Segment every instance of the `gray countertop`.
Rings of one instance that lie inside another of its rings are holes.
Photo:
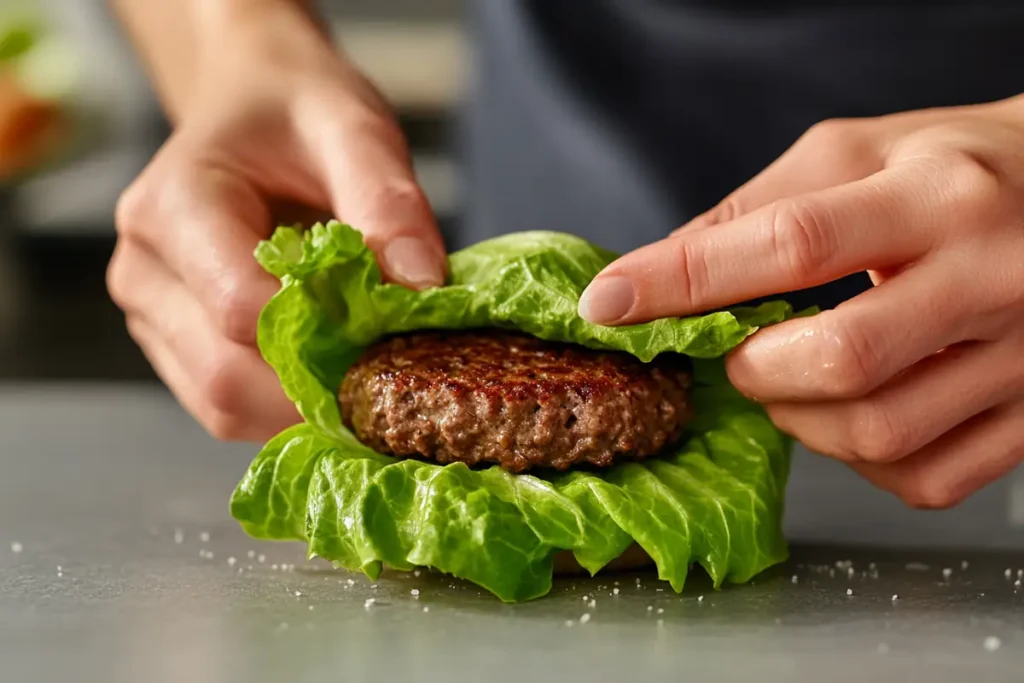
[[[666,591],[648,574],[559,581],[550,597],[524,605],[503,606],[472,587],[437,576],[383,576],[375,588],[364,578],[305,561],[298,545],[258,543],[244,536],[227,514],[226,500],[254,451],[250,446],[217,444],[206,438],[161,390],[145,388],[51,385],[0,389],[0,681],[313,681],[587,681],[620,680],[883,681],[1019,681],[1024,663],[1024,594],[1014,586],[1017,569],[1024,569],[1024,544],[1014,480],[1003,482],[958,511],[938,514],[911,513],[828,462],[805,454],[798,457],[790,490],[788,527],[795,542],[792,562],[746,585],[718,592],[696,579],[680,597]]]

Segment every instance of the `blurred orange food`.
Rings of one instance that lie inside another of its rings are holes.
[[[52,148],[59,136],[62,123],[61,111],[58,105],[32,96],[23,89],[10,71],[0,68],[0,182],[39,163]]]

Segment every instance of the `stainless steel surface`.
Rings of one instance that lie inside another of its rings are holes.
[[[1013,584],[1024,561],[1021,551],[860,549],[797,545],[792,563],[745,586],[715,592],[699,579],[680,597],[662,589],[652,576],[561,580],[551,597],[523,605],[503,606],[466,585],[435,576],[387,576],[374,588],[363,578],[304,561],[297,545],[256,543],[242,535],[227,513],[226,500],[254,449],[210,442],[162,391],[148,389],[54,386],[0,390],[0,681],[312,681],[604,681],[690,680],[811,681],[1018,681],[1024,662],[1024,597]],[[856,515],[858,498],[873,506],[879,501],[837,470],[801,457],[794,479],[791,528],[809,530],[814,537],[855,540],[856,518],[829,536],[828,526],[846,519],[804,505],[803,498]],[[917,540],[929,524],[953,528],[952,542],[962,544],[989,511],[1006,516],[1006,487],[964,511],[929,517],[896,513],[886,535],[874,530],[865,537],[899,547],[903,521]],[[999,534],[978,537],[981,545],[1010,547],[1019,533],[1007,522]],[[835,479],[814,498],[815,476]]]

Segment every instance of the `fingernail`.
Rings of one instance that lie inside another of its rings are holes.
[[[391,278],[414,289],[421,289],[444,285],[443,267],[438,263],[434,248],[420,239],[409,237],[400,237],[387,245],[381,256],[384,269]]]
[[[581,297],[578,308],[579,315],[588,321],[598,324],[612,324],[624,318],[633,307],[635,299],[635,291],[631,281],[627,278],[620,276],[611,276],[594,280],[587,288]]]

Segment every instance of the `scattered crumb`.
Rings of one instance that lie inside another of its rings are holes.
[[[613,588],[613,592],[612,590],[613,595],[617,595],[620,593],[620,589],[616,587],[617,588]]]
[[[349,578],[346,582],[348,586],[352,586],[356,583],[355,582],[353,579]]]
[[[665,610],[663,609],[665,608],[658,608],[657,611],[658,614],[663,614]]]
[[[596,600],[592,599],[591,599],[588,604],[589,609],[594,609],[596,606]]]
[[[301,597],[302,595],[301,591],[297,590],[295,590],[294,593],[295,597]]]
[[[267,557],[263,554],[259,554],[257,558],[257,562],[261,564],[265,563]]]
[[[376,599],[371,597],[371,598],[366,599],[364,603],[364,608],[368,611],[371,607],[376,601]]]
[[[942,572],[944,579],[948,580],[951,576],[953,572],[954,571],[950,568],[943,568]]]
[[[271,566],[271,570],[273,571],[277,571],[278,569],[278,565],[276,564],[272,564]]]
[[[424,606],[423,608],[423,612],[426,613],[430,611],[430,610],[429,606]]]
[[[704,596],[702,595],[700,596],[698,596],[697,601],[700,603],[702,603],[704,599]]]
[[[410,590],[410,594],[415,597],[418,597],[420,594],[420,590],[415,588]]]
[[[647,608],[647,612],[652,612],[654,608],[653,607],[652,605],[648,605]]]
[[[255,551],[251,549],[247,551],[247,557],[252,560],[255,556]]]
[[[1022,580],[1020,579],[1016,579],[1013,585],[1016,587],[1020,587],[1022,584]]]
[[[371,584],[370,588],[373,590],[377,590],[378,586],[378,584]]]
[[[421,576],[421,570],[419,569],[415,569],[413,572],[414,577],[418,577],[417,578]]]
[[[891,599],[893,603],[899,600],[899,598],[898,594],[893,594]]]
[[[199,536],[201,542],[204,543],[208,543],[210,540],[210,533],[207,531],[202,531]]]
[[[795,573],[791,578],[791,583],[793,584],[797,584],[798,582],[798,577]]]
[[[989,636],[984,639],[983,645],[984,649],[989,652],[993,652],[997,650],[1001,647],[1001,640],[997,637],[993,636]]]
[[[23,547],[22,543],[16,541],[11,543],[11,552],[17,554],[23,552]]]
[[[227,564],[232,567],[237,563],[237,559],[233,556],[229,556],[227,559]]]
[[[591,618],[591,617],[590,613],[584,613],[580,618],[579,620],[580,624],[585,624],[589,622]]]
[[[854,593],[854,591],[850,588],[849,587],[846,591],[846,595],[848,596],[852,596]]]

